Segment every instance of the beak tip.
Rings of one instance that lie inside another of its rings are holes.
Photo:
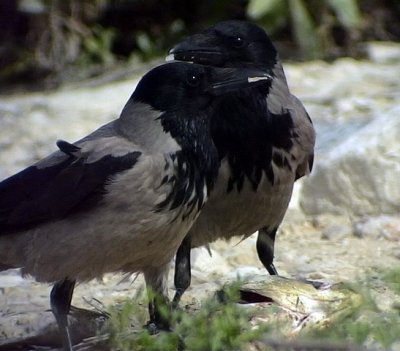
[[[165,59],[165,61],[169,62],[170,61],[174,61],[175,59],[175,57],[172,51],[171,49]]]

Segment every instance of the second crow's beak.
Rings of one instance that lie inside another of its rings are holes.
[[[200,33],[188,37],[169,50],[169,54],[166,58],[167,62],[173,60],[190,62],[207,65],[216,66],[222,66],[226,62],[227,58],[225,54],[219,50],[217,46],[210,42],[206,35]]]
[[[212,81],[209,88],[207,90],[214,95],[220,95],[231,92],[256,86],[267,84],[272,80],[271,76],[263,71],[253,68],[242,68],[238,69],[234,68],[219,68],[214,70],[212,77]]]

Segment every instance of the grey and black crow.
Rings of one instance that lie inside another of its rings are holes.
[[[171,49],[167,59],[171,59],[218,67],[233,67],[238,69],[255,68],[260,69],[269,75],[271,79],[268,86],[256,87],[224,96],[223,103],[219,104],[216,118],[211,122],[212,136],[218,151],[221,164],[216,184],[207,204],[180,247],[176,256],[175,277],[176,294],[173,302],[177,304],[181,296],[190,284],[190,249],[207,244],[219,238],[227,239],[238,235],[246,237],[258,230],[257,249],[259,258],[270,274],[278,274],[273,263],[275,235],[288,207],[295,180],[309,173],[312,169],[314,152],[315,134],[312,122],[302,103],[289,90],[284,72],[276,49],[265,31],[255,24],[243,21],[226,21],[217,24],[199,33],[188,37]],[[229,118],[229,124],[224,122],[225,118]]]
[[[87,281],[109,272],[143,272],[147,286],[157,293],[166,296],[166,282],[169,263],[183,239],[200,212],[215,181],[219,167],[218,155],[210,134],[210,121],[213,117],[213,107],[223,95],[235,90],[258,84],[251,74],[266,76],[263,72],[254,70],[220,69],[185,63],[169,63],[153,69],[141,79],[118,119],[110,122],[74,144],[63,141],[57,141],[58,151],[0,183],[0,269],[21,268],[23,274],[33,275],[38,282],[54,282],[50,297],[51,307],[62,334],[65,348],[72,351],[67,318],[76,281]],[[153,301],[149,304],[150,320],[158,324],[164,323]]]

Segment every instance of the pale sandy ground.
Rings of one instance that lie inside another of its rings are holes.
[[[400,253],[399,242],[384,239],[356,238],[350,234],[340,238],[328,240],[321,238],[321,232],[335,221],[335,225],[348,222],[342,217],[321,216],[318,220],[306,219],[296,211],[290,211],[278,237],[276,247],[276,267],[283,276],[295,278],[304,278],[332,283],[345,282],[352,282],[365,275],[372,277],[378,276],[380,270],[398,267],[400,262]],[[240,277],[250,279],[254,275],[267,274],[258,260],[255,248],[255,235],[244,241],[219,242],[212,245],[212,258],[205,249],[195,250],[192,285],[183,298],[182,304],[191,303],[211,295],[227,281]],[[53,318],[49,308],[49,297],[50,287],[28,279],[22,280],[16,271],[9,271],[0,274],[0,342],[12,338],[25,336],[43,328]],[[133,277],[124,277],[116,274],[106,276],[101,280],[79,285],[75,290],[73,304],[78,307],[91,308],[93,305],[102,308],[136,296],[138,289],[144,288],[141,276],[134,281]],[[388,292],[384,284],[378,280],[374,287],[374,293],[380,296],[378,303],[383,309],[387,309],[400,298]],[[172,281],[169,295],[173,295]],[[103,306],[94,300],[102,301]]]

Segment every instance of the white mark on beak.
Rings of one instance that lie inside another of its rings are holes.
[[[272,80],[272,76],[268,75],[260,77],[248,77],[248,81],[249,83],[265,80]]]
[[[168,54],[165,59],[165,61],[169,62],[167,61],[172,61],[176,58],[174,58],[174,54]]]
[[[170,62],[172,61],[185,62],[192,64],[195,62],[192,61],[185,61],[184,59],[184,61],[177,59],[176,60],[174,54],[170,54],[166,56],[165,61]],[[193,57],[190,58],[193,59]]]

